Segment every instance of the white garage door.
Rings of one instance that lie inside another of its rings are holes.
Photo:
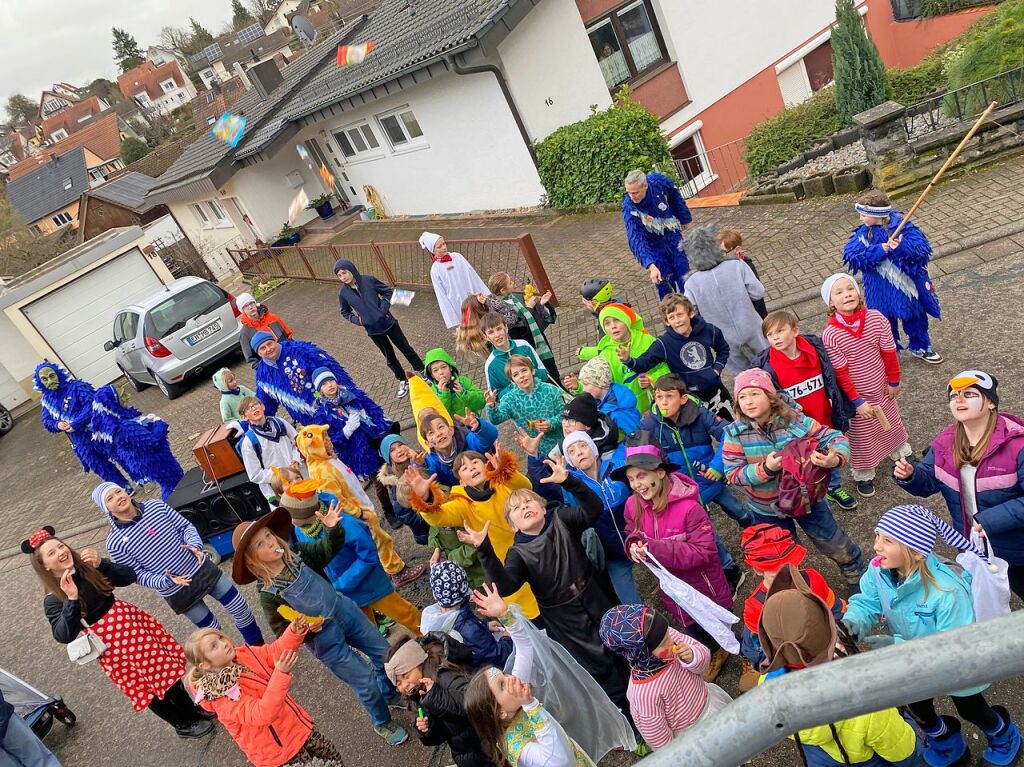
[[[4,366],[0,364],[0,404],[9,409],[12,409],[28,399],[27,395],[19,384]]]
[[[112,322],[117,311],[158,291],[163,286],[139,250],[135,249],[89,272],[38,300],[22,308],[23,312],[75,376],[98,386],[109,383],[122,375],[116,366],[114,352],[105,352],[102,344],[112,338]]]

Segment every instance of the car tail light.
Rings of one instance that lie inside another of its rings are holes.
[[[171,356],[171,352],[158,340],[147,335],[144,339],[146,349],[156,358],[163,358]]]
[[[232,310],[235,317],[239,317],[241,313],[236,303],[235,297],[231,293],[227,293],[227,297]]]

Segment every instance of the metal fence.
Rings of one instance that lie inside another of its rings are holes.
[[[906,107],[904,113],[904,125],[908,141],[976,117],[993,101],[998,101],[1000,108],[1020,102],[1024,97],[1024,67],[1019,67],[950,91],[941,91],[928,98]]]
[[[367,243],[272,247],[229,248],[228,252],[242,275],[262,281],[280,278],[314,281],[337,282],[332,265],[341,258],[350,259],[360,272],[376,275],[390,284],[398,287],[431,289],[430,275],[431,261],[417,241],[371,242]],[[531,282],[542,292],[553,289],[531,235],[522,234],[514,238],[447,240],[450,250],[464,255],[482,276],[504,271],[510,274],[515,284]],[[552,302],[557,306],[557,298]]]
[[[672,742],[642,761],[643,767],[737,767],[800,730],[1008,678],[1024,673],[1024,610],[1008,616],[906,642],[778,677],[743,695],[720,712],[677,735]],[[801,759],[794,753],[790,763],[799,764]]]
[[[744,139],[738,139],[709,150],[701,150],[688,156],[672,159],[680,179],[680,190],[685,198],[716,195],[737,191],[746,186],[748,169],[743,157],[745,146]]]

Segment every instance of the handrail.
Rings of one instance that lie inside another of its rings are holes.
[[[642,761],[644,767],[738,767],[793,733],[809,728],[1007,678],[1024,673],[1024,610],[1008,616],[906,642],[778,677],[743,695],[720,712],[677,735],[672,742]]]

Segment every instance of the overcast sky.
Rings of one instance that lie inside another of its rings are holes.
[[[144,51],[148,45],[155,43],[163,26],[188,26],[188,17],[193,16],[216,36],[231,17],[231,0],[0,0],[0,29],[3,33],[3,43],[0,47],[0,106],[13,93],[21,92],[37,101],[42,89],[62,80],[81,87],[99,76],[115,80],[118,71],[113,59],[111,27],[117,26],[130,31]],[[0,121],[5,116],[0,109]]]

